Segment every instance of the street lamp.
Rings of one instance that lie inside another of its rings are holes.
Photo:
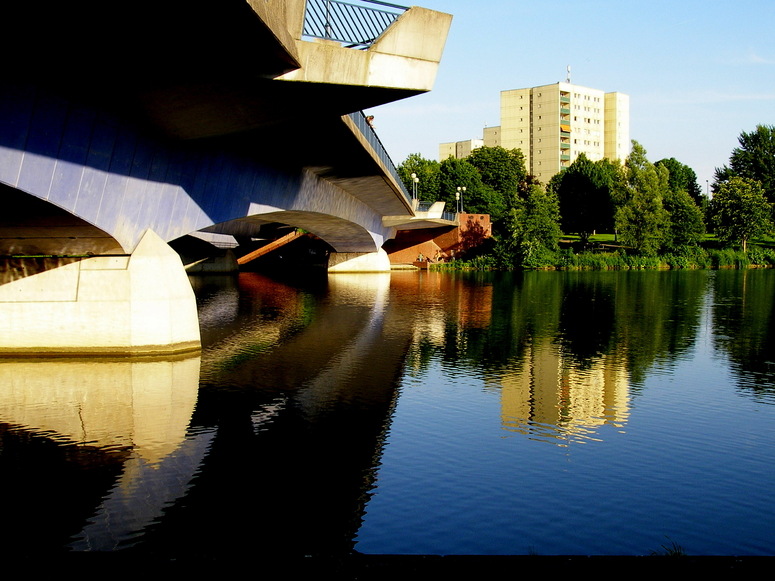
[[[413,200],[417,200],[417,184],[419,183],[419,179],[416,174],[417,173],[411,173],[410,177],[412,178],[412,194]]]
[[[456,204],[458,207],[458,212],[463,214],[463,195],[467,188],[464,186],[458,186],[456,194]]]

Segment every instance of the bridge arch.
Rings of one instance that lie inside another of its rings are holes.
[[[315,235],[332,247],[335,252],[343,253],[354,252],[374,252],[378,250],[377,241],[371,232],[358,224],[343,218],[322,213],[308,211],[276,209],[252,214],[246,217],[215,225],[202,231],[234,236],[236,238],[256,237],[261,236],[261,229],[264,225],[279,223],[301,229]]]
[[[0,197],[4,209],[0,215],[0,256],[71,256],[76,257],[103,254],[125,254],[125,250],[113,236],[88,221],[53,203],[4,184],[0,182]]]

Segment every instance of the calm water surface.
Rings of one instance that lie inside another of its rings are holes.
[[[775,270],[748,271],[456,274],[397,272],[387,275],[337,275],[301,283],[281,282],[257,275],[195,279],[204,344],[201,355],[170,360],[0,360],[0,545],[8,554],[120,551],[169,556],[281,553],[518,554],[644,555],[675,543],[691,555],[775,555]]]

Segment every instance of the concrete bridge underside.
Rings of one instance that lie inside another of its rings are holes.
[[[254,237],[267,222],[284,222],[316,234],[341,254],[373,255],[381,266],[388,263],[380,246],[395,234],[395,216],[413,217],[411,205],[383,160],[347,114],[430,90],[450,22],[450,17],[415,7],[405,12],[368,51],[300,40],[305,2],[297,0],[140,1],[120,6],[76,0],[52,6],[3,6],[0,14],[8,32],[0,38],[7,65],[0,83],[0,197],[4,210],[0,222],[0,353],[158,353],[198,348],[199,336],[194,297],[180,258],[166,243],[199,231]]]

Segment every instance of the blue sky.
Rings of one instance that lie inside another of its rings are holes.
[[[482,127],[499,125],[499,91],[565,81],[567,65],[571,65],[572,83],[601,90],[623,92],[630,96],[631,137],[645,147],[649,161],[672,157],[694,169],[704,190],[706,180],[713,181],[714,168],[726,164],[741,132],[754,130],[757,124],[775,125],[775,0],[698,1],[694,0],[652,0],[648,2],[628,0],[523,1],[505,0],[417,0],[417,5],[452,14],[454,18],[433,91],[371,110],[378,134],[397,165],[413,152],[436,160],[439,143],[482,137]]]

